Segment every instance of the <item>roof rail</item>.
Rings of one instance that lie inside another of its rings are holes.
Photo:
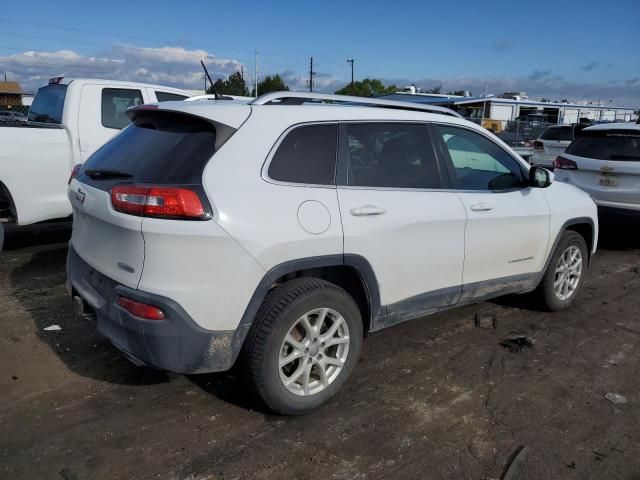
[[[331,94],[327,94],[307,92],[299,92],[282,91],[264,94],[249,103],[249,105],[302,105],[302,104],[315,101],[320,102],[330,102],[338,104],[365,106],[425,112],[447,115],[463,118],[460,114],[450,109],[444,107],[400,101],[386,100],[367,97],[361,97]]]

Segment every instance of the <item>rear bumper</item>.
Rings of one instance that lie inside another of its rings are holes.
[[[534,150],[534,152],[529,162],[533,165],[537,165],[547,167],[553,167],[555,159],[556,159],[557,155],[548,154]]]
[[[204,329],[197,325],[179,305],[171,299],[133,289],[120,284],[92,268],[78,255],[70,243],[67,261],[67,287],[72,296],[78,296],[95,312],[98,331],[107,338],[133,362],[179,373],[199,373],[225,371],[232,367],[238,355],[249,326],[242,326],[235,330],[225,331],[212,331]],[[146,320],[134,316],[117,304],[117,299],[122,296],[157,306],[165,313],[165,320],[158,321]]]
[[[629,203],[617,202],[602,200],[594,197],[594,201],[603,212],[610,211],[617,211],[621,213],[627,213],[632,216],[640,216],[640,204],[636,203]]]
[[[598,213],[600,221],[603,222],[609,221],[618,222],[618,221],[636,223],[640,225],[640,209],[638,208],[633,209],[601,205],[599,203],[598,208]]]

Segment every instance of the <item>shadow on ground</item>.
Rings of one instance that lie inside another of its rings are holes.
[[[604,217],[600,217],[598,249],[607,250],[627,250],[640,249],[640,224],[635,224],[615,220]]]
[[[68,242],[71,235],[72,222],[66,220],[57,222],[45,223],[17,227],[19,226],[9,224],[5,226],[5,243],[3,249],[7,251],[13,251],[28,247],[57,243]]]
[[[66,274],[65,267],[67,248],[66,243],[52,245],[31,255],[28,261],[21,263],[11,271],[9,276],[12,295],[34,321],[37,338],[49,347],[65,364],[70,370],[82,376],[112,383],[132,385],[152,384],[169,381],[168,373],[160,371],[136,366],[127,360],[105,339],[99,336],[94,323],[76,315],[65,287]],[[54,230],[51,236],[45,236],[32,240],[32,245],[39,242],[49,243],[61,233]],[[62,329],[58,332],[43,330],[52,325],[59,325]]]

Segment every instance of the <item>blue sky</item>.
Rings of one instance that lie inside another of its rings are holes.
[[[372,0],[365,2],[316,1],[232,2],[202,1],[164,2],[138,1],[97,3],[82,1],[24,1],[5,4],[0,15],[0,71],[6,71],[32,89],[51,76],[63,73],[69,76],[105,76],[173,84],[180,87],[198,88],[203,84],[197,58],[204,56],[216,76],[225,76],[243,65],[248,80],[253,73],[254,50],[259,52],[259,77],[268,73],[282,73],[293,88],[303,88],[308,74],[308,59],[313,55],[320,88],[331,92],[349,81],[350,73],[346,58],[355,58],[355,78],[374,77],[401,85],[412,83],[428,88],[441,83],[445,89],[466,89],[480,95],[488,82],[490,92],[499,93],[506,89],[526,90],[532,96],[609,101],[622,105],[640,106],[640,55],[637,50],[640,1],[575,1],[499,2],[455,1],[437,3],[406,1],[394,3]]]

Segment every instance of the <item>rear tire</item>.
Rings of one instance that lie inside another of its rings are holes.
[[[260,400],[272,411],[286,415],[298,415],[314,410],[334,395],[346,381],[357,362],[360,355],[363,336],[362,320],[359,309],[352,297],[340,287],[320,279],[308,278],[298,278],[287,282],[273,289],[267,296],[257,315],[244,347],[243,354],[251,388]]]
[[[4,242],[4,234],[5,236],[4,228],[4,224],[2,223],[0,223],[0,253],[2,253]]]
[[[557,311],[569,307],[575,300],[578,295],[583,283],[587,268],[588,258],[588,249],[584,238],[578,233],[571,231],[565,231],[548,265],[538,290],[544,306],[551,311]]]

